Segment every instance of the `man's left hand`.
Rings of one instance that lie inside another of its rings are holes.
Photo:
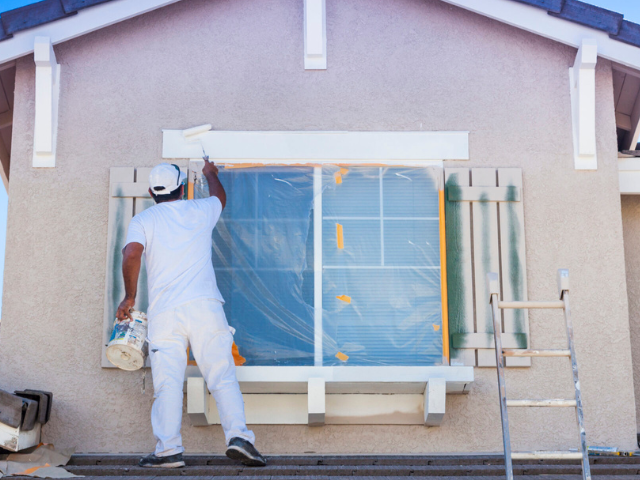
[[[120,304],[117,311],[116,316],[117,319],[122,321],[128,318],[130,321],[134,321],[129,311],[134,307],[135,303],[135,299],[130,299],[132,298],[125,297],[123,301]]]

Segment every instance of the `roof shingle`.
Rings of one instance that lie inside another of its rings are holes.
[[[0,21],[4,28],[5,34],[10,34],[63,18],[76,13],[77,12],[66,13],[60,0],[45,0],[5,12],[0,15]]]
[[[624,20],[623,21],[621,27],[617,35],[610,35],[610,37],[619,41],[635,46],[640,46],[640,25]]]
[[[600,30],[616,36],[620,30],[624,15],[576,0],[566,0],[560,12],[547,11],[550,15]]]
[[[550,12],[559,13],[561,12],[564,4],[564,0],[513,0],[518,2],[523,3],[545,9]]]
[[[111,0],[61,0],[62,5],[66,13],[76,12],[82,9],[110,1]]]

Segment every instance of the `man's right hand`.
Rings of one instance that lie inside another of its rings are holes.
[[[217,176],[219,171],[217,166],[215,166],[214,162],[209,160],[205,158],[204,160],[205,162],[202,172],[205,177],[216,176]]]
[[[116,314],[116,318],[121,321],[127,319],[127,317],[130,321],[134,321],[129,311],[134,307],[135,303],[135,299],[131,299],[126,296],[119,306]]]

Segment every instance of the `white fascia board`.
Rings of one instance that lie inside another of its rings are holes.
[[[508,0],[442,0],[442,1],[530,32],[576,48],[580,47],[583,39],[590,38],[597,40],[599,56],[640,71],[640,48],[610,38],[605,32],[549,15],[546,10]]]
[[[87,8],[79,11],[78,14],[15,33],[13,37],[0,43],[0,65],[34,52],[34,38],[41,36],[50,38],[53,45],[57,44],[128,19],[180,1],[181,0],[112,0],[112,1]]]
[[[203,149],[216,162],[225,164],[262,163],[297,164],[348,163],[352,164],[427,165],[431,161],[440,164],[444,160],[469,160],[468,132],[299,132],[211,131],[197,135],[197,140],[190,140],[185,137],[182,130],[163,130],[163,159],[182,158],[198,158],[202,156]]]

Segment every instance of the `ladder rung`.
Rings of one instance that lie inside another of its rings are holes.
[[[545,459],[582,459],[583,457],[581,452],[565,451],[534,451],[530,452],[512,452],[511,456],[513,460],[522,460]]]
[[[502,309],[564,309],[564,301],[552,301],[548,302],[540,301],[498,301],[498,307]]]
[[[527,399],[516,399],[514,400],[506,400],[507,407],[576,407],[576,400],[566,399],[543,399],[539,400]]]
[[[526,349],[503,349],[503,355],[507,357],[570,357],[570,350],[558,349],[548,349],[544,350]]]

